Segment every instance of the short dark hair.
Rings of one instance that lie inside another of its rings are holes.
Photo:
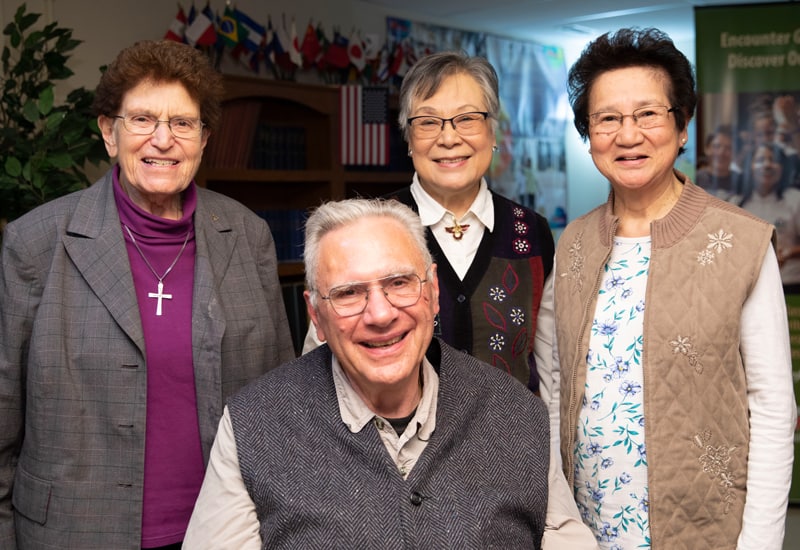
[[[678,130],[684,130],[693,116],[697,101],[695,85],[694,69],[684,54],[678,50],[666,33],[654,28],[639,29],[633,28],[624,28],[612,33],[603,34],[588,45],[571,68],[568,75],[568,94],[575,118],[573,122],[581,137],[585,140],[589,137],[589,97],[592,87],[599,76],[609,71],[632,67],[649,67],[664,70],[668,76],[670,85],[667,93],[672,107],[678,109],[673,113]]]
[[[158,83],[179,82],[200,107],[200,117],[206,126],[211,129],[217,128],[221,113],[221,102],[224,90],[221,74],[213,68],[205,54],[189,45],[169,40],[160,41],[140,41],[122,50],[104,72],[96,89],[92,108],[95,115],[116,116],[126,93],[144,81],[151,80]]]

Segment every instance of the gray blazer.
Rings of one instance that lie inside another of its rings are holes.
[[[140,549],[146,401],[145,347],[136,297],[109,173],[89,188],[52,201],[8,225],[4,232],[0,281],[0,549],[69,548]],[[274,241],[264,221],[238,202],[208,190],[199,188],[195,220],[196,250],[192,337],[200,435],[206,463],[226,398],[264,372],[294,357],[277,271]]]

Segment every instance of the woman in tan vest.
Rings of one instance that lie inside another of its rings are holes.
[[[558,241],[554,271],[555,341],[554,379],[560,383],[560,448],[563,467],[585,521],[592,529],[602,548],[713,549],[781,549],[793,457],[793,434],[796,417],[785,304],[774,247],[775,227],[710,195],[673,168],[688,139],[687,127],[697,104],[692,66],[666,35],[655,29],[623,29],[592,41],[570,71],[568,85],[577,131],[589,143],[592,160],[611,186],[608,202],[571,223]]]

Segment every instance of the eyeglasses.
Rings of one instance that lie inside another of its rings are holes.
[[[383,278],[367,281],[352,283],[334,287],[330,289],[328,296],[320,296],[323,300],[328,300],[336,313],[341,317],[355,316],[362,313],[366,308],[369,297],[370,288],[376,285],[380,286],[383,293],[389,303],[396,308],[406,308],[417,303],[421,295],[422,285],[428,279],[421,279],[417,274],[409,274],[391,275]]]
[[[126,130],[133,134],[140,135],[150,135],[155,132],[159,124],[163,123],[167,124],[173,136],[177,138],[186,139],[193,139],[199,137],[205,124],[199,119],[183,117],[177,117],[166,120],[159,120],[153,116],[145,114],[129,114],[123,116],[117,115],[112,118],[121,119]]]
[[[641,129],[650,129],[662,126],[666,123],[668,113],[676,111],[679,109],[658,105],[650,105],[635,110],[630,115],[624,115],[619,112],[612,111],[598,112],[589,115],[590,126],[596,133],[611,134],[618,132],[621,128],[625,117],[631,117],[636,125]]]
[[[431,115],[425,115],[408,118],[406,122],[410,125],[413,136],[419,138],[430,138],[437,137],[444,129],[445,123],[450,122],[454,130],[463,136],[467,136],[479,134],[484,128],[483,122],[489,117],[489,112],[465,112],[450,118],[444,118]]]

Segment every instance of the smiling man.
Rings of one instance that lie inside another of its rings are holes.
[[[228,401],[184,548],[540,548],[545,528],[561,537],[552,548],[594,548],[594,540],[580,521],[560,469],[550,471],[548,417],[543,403],[516,379],[433,338],[433,322],[438,309],[438,280],[419,217],[409,208],[395,201],[353,199],[321,205],[307,220],[305,254],[307,308],[319,337],[327,343],[259,379]]]

